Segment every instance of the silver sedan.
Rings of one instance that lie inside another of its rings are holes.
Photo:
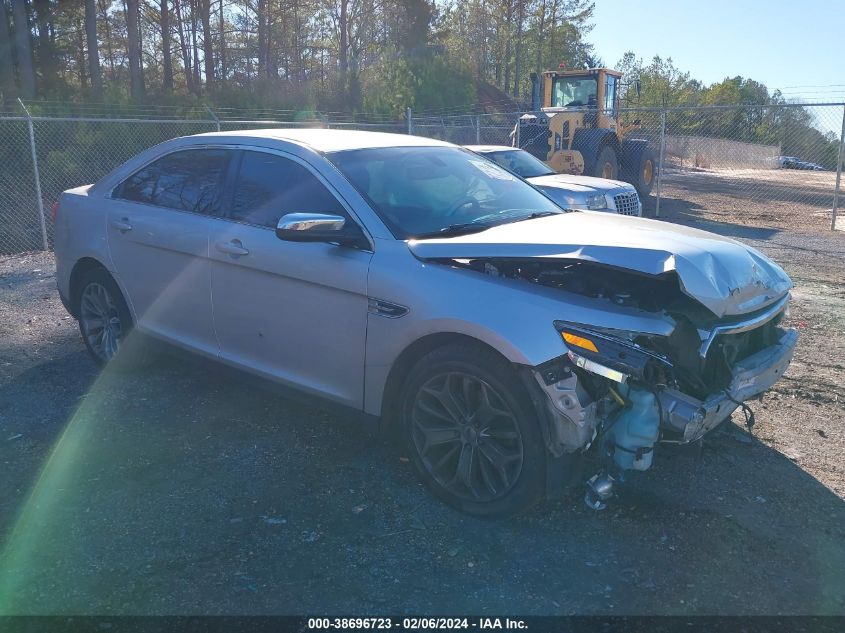
[[[55,247],[59,292],[93,357],[110,370],[130,366],[146,353],[150,336],[332,403],[400,434],[423,481],[439,498],[471,514],[491,516],[521,511],[562,485],[587,453],[595,455],[585,498],[592,507],[602,507],[625,471],[648,469],[661,442],[694,442],[778,379],[790,361],[797,334],[780,326],[792,284],[782,269],[758,252],[735,241],[704,232],[643,219],[588,212],[566,212],[519,177],[468,150],[435,140],[379,133],[320,130],[259,130],[199,135],[171,140],[140,154],[96,183],[65,191],[56,210]]]

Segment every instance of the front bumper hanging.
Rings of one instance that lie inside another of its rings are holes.
[[[694,442],[720,424],[738,407],[740,403],[763,393],[778,381],[791,361],[798,338],[797,330],[791,329],[786,331],[776,344],[760,351],[736,363],[733,369],[731,381],[727,388],[720,392],[712,394],[702,401],[673,389],[664,389],[659,394],[662,411],[661,428],[681,434],[684,442]]]

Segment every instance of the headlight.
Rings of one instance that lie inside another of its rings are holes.
[[[660,355],[645,349],[632,342],[635,334],[620,332],[612,334],[589,329],[562,321],[555,321],[554,326],[569,349],[569,358],[576,366],[619,383],[625,383],[630,378],[641,380],[645,377],[648,367],[656,363],[671,367],[669,360]]]
[[[607,203],[606,197],[602,194],[597,194],[586,197],[586,205],[588,209],[593,210],[604,209],[608,208]]]

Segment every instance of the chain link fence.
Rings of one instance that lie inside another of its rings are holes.
[[[499,113],[497,114],[460,115],[432,117],[434,116],[414,116],[412,120],[412,129],[414,134],[438,139],[461,145],[513,145],[515,127],[522,113]]]
[[[686,217],[743,225],[769,226],[781,230],[791,227],[833,228],[836,223],[845,126],[845,104],[624,109],[617,113],[627,138],[646,140],[655,157],[655,185],[644,205],[647,215]],[[208,110],[208,119],[63,117],[31,116],[25,110],[21,116],[0,116],[0,255],[50,248],[52,241],[51,205],[65,189],[94,182],[140,151],[171,138],[205,132],[263,128],[322,127],[416,134],[462,145],[516,145],[540,154],[550,141],[548,131],[525,136],[517,124],[524,113],[469,114],[436,116],[408,112],[403,121],[338,119],[323,114],[301,122],[272,119],[221,119]]]
[[[706,107],[623,111],[620,118],[627,123],[641,123],[634,135],[647,139],[659,157],[659,179],[651,205],[656,215],[698,217],[744,225],[766,226],[782,230],[790,228],[834,228],[836,224],[845,107],[841,104],[789,105],[776,106]]]
[[[27,121],[24,117],[0,119],[0,200],[0,255],[43,248],[44,241],[41,229],[41,219],[36,201],[38,197],[35,187],[30,138]]]

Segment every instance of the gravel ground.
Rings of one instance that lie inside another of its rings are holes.
[[[768,219],[761,205],[733,213],[744,190],[704,176],[667,177],[662,211],[668,220],[699,226],[747,241],[782,262],[797,284],[790,322],[803,333],[795,360],[783,380],[754,408],[758,417],[753,439],[733,425],[696,448],[661,450],[652,470],[635,478],[604,513],[585,508],[578,491],[515,519],[476,521],[438,504],[422,490],[400,450],[336,415],[292,402],[244,377],[196,359],[164,358],[143,374],[99,373],[84,351],[75,322],[66,315],[56,295],[52,256],[41,252],[0,260],[0,544],[0,613],[147,614],[423,613],[434,614],[845,614],[845,475],[843,413],[845,406],[845,234],[828,232],[806,209]]]

